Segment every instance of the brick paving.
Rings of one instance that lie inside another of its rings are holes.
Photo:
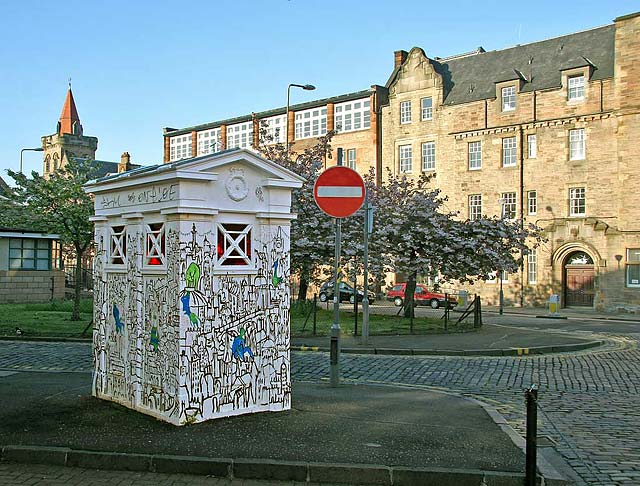
[[[351,382],[400,384],[409,386],[438,388],[480,399],[494,406],[518,432],[524,435],[524,389],[532,383],[539,384],[539,400],[542,411],[539,415],[539,435],[549,437],[585,484],[612,485],[640,485],[640,389],[640,352],[636,347],[640,334],[627,334],[627,344],[620,348],[571,354],[513,357],[410,357],[342,354],[341,359],[341,374],[344,380]],[[91,369],[90,344],[10,342],[0,340],[0,370],[86,371]],[[294,381],[324,381],[329,375],[328,355],[324,353],[293,353],[292,370]]]
[[[298,486],[302,485],[309,486],[315,483],[309,483],[255,480],[228,479],[182,474],[163,474],[159,473],[85,469],[72,467],[30,464],[0,463],[0,485],[7,486],[43,485],[50,486],[122,485],[151,486],[197,486],[201,485],[214,486]]]

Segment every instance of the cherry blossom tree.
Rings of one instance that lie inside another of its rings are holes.
[[[371,198],[376,208],[376,222],[371,240],[377,240],[380,247],[377,253],[388,270],[402,273],[407,276],[407,286],[405,290],[405,317],[413,314],[413,299],[418,275],[437,275],[441,281],[455,281],[472,283],[478,279],[487,279],[498,270],[513,271],[518,270],[527,251],[527,243],[534,248],[541,240],[539,230],[533,226],[523,228],[519,221],[485,217],[472,221],[461,221],[456,213],[446,209],[446,199],[439,190],[431,186],[432,176],[422,175],[416,179],[389,173],[384,182],[373,190]]]

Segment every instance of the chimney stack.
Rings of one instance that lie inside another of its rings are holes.
[[[118,166],[118,173],[126,172],[127,171],[131,169],[130,156],[129,152],[124,152],[121,156],[121,161]]]
[[[408,55],[407,51],[401,50],[394,52],[394,68],[398,68],[406,60]]]

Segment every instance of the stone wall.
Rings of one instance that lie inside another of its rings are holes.
[[[0,303],[46,302],[52,300],[63,299],[65,290],[64,274],[61,270],[45,271],[26,271],[22,270],[18,271],[0,271]]]

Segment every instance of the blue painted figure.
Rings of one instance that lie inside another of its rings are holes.
[[[158,329],[155,325],[151,330],[150,335],[150,343],[153,348],[154,352],[158,352],[159,342],[159,338]]]
[[[120,316],[120,312],[115,303],[113,306],[113,315],[115,320],[116,328],[116,332],[121,333],[124,327],[124,322],[122,322]]]
[[[279,264],[278,260],[276,260],[273,265],[272,285],[277,287],[283,280],[283,278],[278,276],[278,264]]]
[[[249,347],[245,345],[244,335],[245,335],[245,328],[240,328],[238,337],[236,337],[232,345],[232,353],[235,358],[243,359],[245,354],[247,352],[252,359],[255,356]]]
[[[182,303],[183,307],[183,310],[184,314],[188,316],[190,320],[193,324],[198,324],[199,320],[196,314],[191,312],[190,307],[190,292],[186,292],[180,299]]]

